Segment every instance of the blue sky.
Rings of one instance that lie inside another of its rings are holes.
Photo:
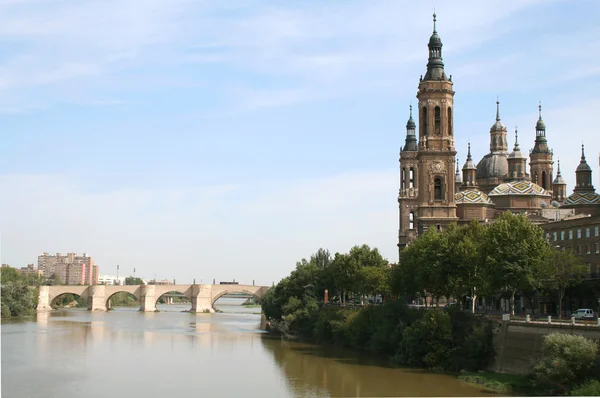
[[[600,4],[592,0],[566,1],[544,0],[447,2],[379,0],[347,1],[37,0],[0,0],[0,188],[1,261],[19,267],[35,261],[39,252],[87,252],[95,258],[103,274],[131,273],[135,266],[138,275],[181,280],[235,280],[268,284],[288,274],[298,260],[323,247],[344,252],[356,243],[376,246],[391,261],[396,261],[398,166],[398,149],[403,144],[409,103],[415,103],[419,76],[425,73],[432,10],[436,8],[446,70],[455,83],[455,126],[459,163],[463,164],[468,140],[477,161],[488,151],[497,95],[512,148],[514,126],[518,126],[521,149],[533,147],[538,100],[542,103],[548,138],[571,190],[582,141],[598,187],[598,126],[600,58]]]

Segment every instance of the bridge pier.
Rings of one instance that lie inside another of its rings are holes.
[[[194,285],[194,287],[192,290],[192,296],[191,300],[192,304],[191,312],[208,312],[213,313],[215,312],[212,306],[212,285]]]
[[[40,285],[39,290],[38,302],[36,310],[39,312],[49,311],[53,309],[51,308],[50,303],[50,286],[41,286]]]
[[[88,302],[88,310],[95,311],[107,311],[106,289],[106,285],[92,285],[89,287]]]
[[[143,292],[141,296],[140,303],[140,311],[145,312],[153,312],[157,311],[156,306],[156,302],[158,298],[156,295],[156,285],[145,285],[143,288]]]

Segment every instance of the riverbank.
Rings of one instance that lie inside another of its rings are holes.
[[[504,393],[516,396],[535,396],[535,390],[532,385],[532,381],[526,376],[496,373],[492,372],[482,371],[480,372],[462,372],[456,376],[458,380],[463,381],[472,385],[480,386],[489,390],[500,393]]]

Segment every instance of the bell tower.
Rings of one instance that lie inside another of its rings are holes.
[[[539,118],[536,124],[536,137],[534,147],[530,153],[530,176],[532,181],[546,190],[552,191],[553,158],[553,153],[548,146],[546,136],[546,125],[542,119],[541,110],[541,103],[539,106]]]
[[[409,118],[406,125],[406,137],[405,144],[400,151],[400,187],[398,199],[399,207],[399,239],[398,244],[399,252],[411,241],[416,238],[417,233],[416,226],[416,217],[418,205],[417,201],[419,189],[417,182],[417,178],[419,174],[417,157],[418,153],[418,149],[416,133],[416,124],[413,118],[411,104]]]
[[[436,30],[436,14],[433,14],[433,32],[428,43],[429,53],[426,75],[420,79],[417,96],[419,103],[419,149],[417,157],[419,173],[418,180],[419,192],[418,196],[417,231],[419,235],[430,227],[440,229],[452,222],[457,221],[455,199],[455,155],[453,123],[453,100],[454,94],[452,80],[445,74],[442,56],[442,41]]]

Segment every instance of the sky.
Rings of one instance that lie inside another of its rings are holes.
[[[175,279],[178,283],[224,281],[270,285],[289,274],[296,262],[322,247],[342,254],[358,243],[376,247],[391,262],[397,261],[399,149],[404,142],[409,103],[415,104],[419,76],[425,73],[434,6],[447,75],[451,73],[455,92],[455,131],[459,165],[464,163],[468,141],[476,162],[489,151],[489,130],[495,120],[497,97],[512,149],[514,127],[518,126],[521,150],[532,149],[540,100],[549,140],[571,193],[583,142],[598,188],[598,121],[600,104],[600,3],[593,0],[465,0],[460,2],[380,0],[215,1],[187,0],[0,0],[0,261],[18,268],[36,262],[41,252],[84,252],[92,256],[103,274],[131,275]]]

